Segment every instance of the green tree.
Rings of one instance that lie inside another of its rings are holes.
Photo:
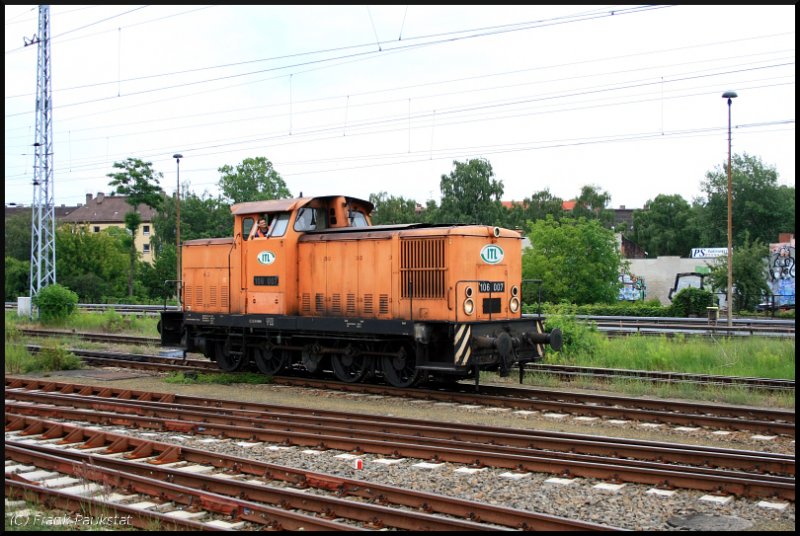
[[[121,171],[107,174],[112,180],[108,183],[119,194],[127,197],[127,202],[133,209],[125,215],[125,226],[131,234],[132,239],[130,245],[130,260],[128,280],[128,294],[131,298],[134,294],[134,282],[138,253],[136,247],[135,240],[141,220],[141,216],[138,212],[140,205],[144,204],[156,210],[160,207],[163,197],[157,180],[163,177],[162,172],[155,172],[152,168],[152,163],[135,158],[129,158],[123,162],[114,162],[113,167]]]
[[[121,297],[125,295],[127,266],[129,259],[129,243],[131,239],[124,230],[114,227],[107,228],[99,233],[90,232],[88,226],[66,225],[56,230],[57,270],[59,281],[77,293],[84,303],[99,303],[105,296]]]
[[[504,214],[501,200],[504,190],[502,181],[495,180],[491,164],[487,159],[472,159],[467,162],[454,161],[454,170],[448,175],[442,175],[440,183],[441,197],[441,203],[437,217],[441,222],[498,225],[503,223]]]
[[[23,261],[30,261],[31,255],[31,210],[26,210],[17,213],[12,216],[5,219],[5,256],[14,258]]]
[[[6,255],[5,260],[4,272],[5,280],[4,301],[11,301],[15,300],[20,296],[25,296],[29,294],[30,262],[17,259]]]
[[[416,211],[417,204],[415,200],[401,197],[389,196],[387,192],[380,192],[377,194],[370,194],[369,200],[375,207],[372,216],[372,223],[375,225],[390,224],[413,223],[420,221],[420,217]]]
[[[527,223],[546,218],[549,213],[557,221],[564,217],[563,199],[551,194],[549,189],[544,189],[531,195],[520,203],[513,203],[512,207],[508,210],[506,225],[511,228],[525,228]]]
[[[523,252],[523,279],[542,279],[542,296],[545,301],[554,302],[566,301],[577,304],[604,303],[613,303],[617,300],[620,286],[619,275],[625,268],[613,231],[605,228],[596,220],[566,218],[558,222],[549,214],[546,219],[533,222],[530,226],[529,237],[533,246]],[[532,294],[533,286],[526,286],[524,296],[526,303],[532,303],[536,301]]]
[[[175,283],[169,284],[165,282],[175,280],[176,268],[177,263],[175,253],[176,249],[174,244],[164,244],[161,249],[153,264],[146,263],[142,263],[138,273],[137,279],[146,295],[150,299],[165,299],[175,295],[176,291],[176,287]]]
[[[688,202],[679,195],[669,195],[661,194],[646,203],[644,209],[633,211],[633,233],[634,241],[646,250],[649,256],[662,256],[667,255],[688,257],[693,247],[699,247],[699,232],[696,227],[692,210]]]
[[[601,190],[598,186],[592,185],[582,186],[580,195],[576,198],[574,207],[570,217],[577,218],[584,217],[587,219],[595,219],[601,222],[602,225],[609,228],[613,225],[614,213],[612,210],[606,208],[610,201],[611,197],[609,193]]]
[[[747,231],[750,235],[751,239],[769,243],[777,240],[780,232],[795,232],[795,188],[778,184],[778,174],[775,168],[764,164],[758,157],[744,153],[732,155],[731,177],[732,181],[732,212],[733,242],[734,246],[742,244]],[[727,246],[727,210],[728,204],[727,185],[727,162],[706,174],[706,179],[701,183],[702,189],[706,196],[702,241],[704,246]]]
[[[744,310],[752,311],[771,292],[767,282],[769,276],[767,259],[769,254],[769,246],[758,239],[751,241],[749,233],[745,231],[742,245],[734,246],[732,253],[733,299],[733,311]],[[709,278],[714,289],[721,293],[726,292],[728,283],[727,270],[727,256],[717,258],[717,263],[712,266]]]
[[[217,169],[222,175],[219,181],[220,188],[224,196],[231,200],[233,204],[250,201],[290,198],[291,194],[284,181],[267,158],[263,157],[245,158],[235,169],[229,165],[225,165]]]

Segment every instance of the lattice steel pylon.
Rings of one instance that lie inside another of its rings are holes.
[[[53,180],[53,152],[51,70],[50,43],[50,12],[49,5],[40,5],[39,9],[38,30],[36,37],[25,45],[38,44],[37,61],[37,79],[34,160],[34,169],[31,238],[30,291],[32,298],[43,288],[56,282],[55,210]]]

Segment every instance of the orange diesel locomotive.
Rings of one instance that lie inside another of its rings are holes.
[[[371,226],[372,203],[343,195],[240,203],[232,206],[234,237],[185,241],[182,248],[181,311],[163,311],[159,327],[163,345],[180,345],[188,351],[203,353],[226,371],[237,371],[253,363],[262,373],[273,375],[301,365],[311,373],[330,369],[341,381],[356,382],[377,376],[398,387],[411,386],[428,377],[455,379],[476,376],[478,370],[497,370],[506,375],[512,365],[525,363],[542,359],[546,343],[558,349],[561,343],[560,332],[544,333],[541,317],[521,318],[521,234],[491,226],[410,224]],[[261,216],[269,219],[268,237],[255,237],[256,223]]]

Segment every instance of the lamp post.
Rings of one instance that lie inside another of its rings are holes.
[[[732,294],[733,277],[732,262],[732,179],[731,156],[731,107],[732,99],[738,96],[736,92],[732,91],[726,91],[721,97],[727,99],[728,111],[728,165],[727,169],[728,173],[727,192],[727,294],[727,319],[728,329],[732,328],[732,309],[733,305]]]
[[[177,273],[176,277],[177,281],[177,290],[178,302],[180,305],[181,299],[181,262],[180,239],[180,184],[179,169],[180,159],[183,157],[182,154],[174,154],[172,157],[176,159],[177,169],[177,180],[176,203],[176,245]]]

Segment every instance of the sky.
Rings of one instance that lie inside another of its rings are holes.
[[[441,177],[454,171],[453,161],[486,158],[504,189],[503,200],[521,200],[543,190],[566,200],[575,198],[585,184],[610,194],[609,208],[639,208],[659,194],[680,195],[689,202],[701,195],[706,172],[721,170],[728,157],[728,107],[724,91],[738,92],[730,107],[733,154],[748,153],[778,171],[778,184],[795,186],[795,6],[608,6],[435,6],[413,5],[343,6],[51,6],[53,189],[56,206],[84,204],[87,193],[108,192],[113,163],[133,157],[152,163],[164,191],[172,196],[177,186],[176,154],[181,154],[180,189],[217,197],[220,167],[256,157],[268,157],[294,196],[347,195],[366,199],[373,193],[439,203]],[[30,205],[33,198],[37,45],[23,46],[37,34],[38,6],[5,5],[5,202]]]

